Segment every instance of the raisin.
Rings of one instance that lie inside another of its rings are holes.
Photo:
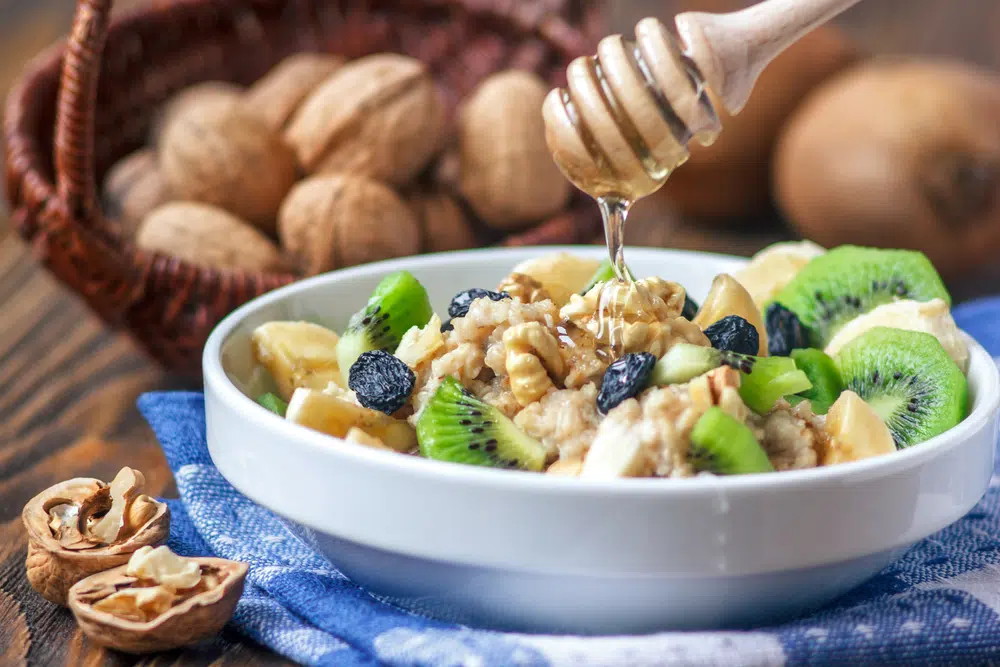
[[[364,407],[391,415],[404,406],[414,389],[416,380],[415,374],[402,360],[382,350],[364,352],[350,368],[348,386],[356,394],[358,402]]]
[[[681,314],[682,317],[690,321],[694,319],[699,309],[699,305],[687,295],[685,295],[685,302]]]
[[[649,353],[643,352],[627,354],[610,365],[604,375],[597,399],[597,407],[602,414],[606,414],[615,407],[627,399],[634,397],[646,387],[657,360],[655,356]]]
[[[727,350],[746,355],[757,355],[759,351],[759,334],[755,327],[744,318],[734,315],[730,315],[716,322],[705,329],[704,333],[709,340],[713,348],[720,350]]]
[[[453,326],[452,322],[450,318],[441,325],[440,330],[443,334],[454,329],[454,324]]]
[[[809,332],[796,315],[779,303],[774,303],[766,310],[765,322],[768,339],[768,352],[770,356],[789,356],[793,349],[809,348]]]
[[[466,316],[473,301],[482,298],[488,298],[494,301],[499,301],[512,298],[507,292],[495,292],[479,288],[475,288],[461,292],[456,295],[452,300],[447,311],[452,319]]]

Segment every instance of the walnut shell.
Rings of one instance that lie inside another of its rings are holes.
[[[571,193],[571,185],[553,161],[546,144],[542,105],[549,89],[538,76],[525,71],[509,70],[492,75],[479,85],[463,103],[458,116],[459,188],[475,212],[490,226],[504,230],[521,228],[556,213],[565,206]]]
[[[106,486],[100,480],[89,478],[75,478],[46,489],[27,503],[22,512],[22,520],[28,536],[28,550],[26,560],[27,577],[32,587],[43,597],[53,603],[66,606],[68,592],[71,586],[90,575],[127,563],[132,553],[143,546],[154,546],[165,542],[169,533],[170,518],[168,505],[154,501],[157,510],[150,514],[144,513],[142,525],[130,525],[123,541],[108,545],[98,545],[84,549],[68,549],[56,538],[49,526],[49,509],[63,501],[75,504],[82,503]]]
[[[184,600],[164,613],[146,622],[127,620],[106,612],[95,609],[92,605],[138,580],[125,574],[127,566],[122,565],[79,581],[69,591],[69,606],[80,628],[89,639],[100,645],[128,653],[142,653],[168,650],[190,645],[219,632],[230,619],[242,594],[247,567],[245,563],[215,558],[191,558],[200,564],[203,572],[219,576],[217,584]]]
[[[247,223],[219,208],[200,203],[179,201],[164,205],[149,214],[141,224],[136,235],[136,245],[146,250],[167,254],[198,265],[224,269],[238,269],[269,272],[287,270],[287,264],[280,249],[274,242]]]
[[[153,121],[150,135],[151,145],[157,145],[164,129],[173,119],[185,115],[215,115],[229,111],[242,101],[243,91],[242,87],[232,83],[220,81],[207,81],[184,88],[173,96],[163,105]]]
[[[365,57],[347,64],[337,71],[308,97],[288,126],[285,138],[295,151],[301,166],[309,173],[352,172],[396,185],[405,184],[424,167],[438,150],[444,133],[445,114],[444,107],[429,71],[421,61],[398,54],[384,53]]]
[[[301,53],[287,57],[247,91],[244,101],[244,110],[263,121],[273,131],[278,132],[282,131],[303,102],[312,91],[344,64],[344,59],[334,55],[314,53]]]
[[[310,275],[373,261],[416,254],[420,247],[420,230],[417,220],[399,197],[387,186],[360,176],[344,174],[311,177],[301,182],[291,192],[282,207],[279,217],[278,232],[283,247],[296,258],[299,269]]]
[[[153,210],[172,199],[169,187],[160,170],[156,153],[150,149],[141,149],[122,159],[109,171],[104,183],[103,202],[107,217],[118,220],[122,234],[127,238],[133,237],[138,226],[144,217]]]
[[[266,233],[274,234],[276,213],[283,199],[298,177],[294,154],[281,138],[267,129],[263,122],[239,110],[233,110],[199,114],[184,114],[173,118],[164,129],[159,150],[161,169],[171,189],[179,199],[201,202],[219,207],[253,224]]]
[[[412,193],[407,200],[420,225],[422,240],[422,251],[427,252],[440,252],[476,248],[479,244],[473,229],[470,225],[462,209],[453,197],[442,191],[423,191]]]

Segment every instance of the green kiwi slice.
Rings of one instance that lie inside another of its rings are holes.
[[[844,388],[840,374],[833,359],[821,350],[810,348],[792,350],[791,357],[798,369],[804,372],[812,384],[812,388],[798,394],[802,398],[810,400],[813,412],[817,414],[826,414],[834,402],[838,399]]]
[[[789,357],[759,357],[683,343],[674,346],[658,361],[651,375],[650,384],[660,386],[687,382],[722,365],[726,365],[740,371],[741,377],[740,395],[746,405],[757,414],[767,414],[781,398],[809,390],[812,386],[807,375],[797,368],[795,362]]]
[[[930,334],[882,327],[876,327],[848,343],[837,355],[836,360],[845,388],[857,393],[884,421],[892,434],[898,448],[905,448],[925,441],[957,425],[967,414],[969,397],[967,379],[938,340]]]
[[[695,425],[690,436],[689,461],[697,471],[726,475],[774,472],[773,466],[751,430],[718,407],[713,407],[708,409]]]
[[[288,405],[283,399],[272,393],[265,393],[257,398],[257,403],[266,409],[282,417],[285,417]]]
[[[585,288],[581,291],[581,295],[585,295],[598,284],[611,281],[616,278],[613,266],[610,259],[605,259],[598,268],[587,284]],[[626,266],[626,273],[630,279],[634,280],[634,276],[629,268]]]
[[[399,271],[386,276],[375,289],[366,306],[352,316],[345,331],[337,344],[337,356],[345,387],[348,382],[350,368],[362,353],[381,349],[391,354],[395,351],[403,335],[413,326],[424,327],[434,314],[426,290],[413,275],[406,271]]]
[[[541,443],[525,434],[509,419],[497,409],[472,395],[454,377],[445,378],[419,417],[416,428],[420,453],[427,458],[463,464],[540,471],[544,467],[547,451]]]
[[[810,346],[822,349],[844,324],[878,306],[899,299],[911,299],[923,302],[939,297],[950,305],[950,297],[939,275],[927,257],[920,252],[904,250],[886,250],[848,245],[838,247],[810,261],[778,295],[775,300],[794,313],[809,333]]]

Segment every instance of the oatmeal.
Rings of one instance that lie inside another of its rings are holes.
[[[388,276],[342,334],[317,335],[315,324],[271,323],[255,341],[282,395],[259,401],[289,420],[340,437],[355,445],[472,465],[546,472],[554,476],[606,479],[625,477],[675,478],[794,471],[882,455],[932,436],[966,413],[967,385],[959,363],[968,357],[954,328],[940,325],[947,319],[946,299],[935,292],[933,277],[913,269],[903,282],[907,264],[893,254],[894,279],[865,281],[866,296],[834,299],[820,289],[801,288],[798,276],[780,275],[780,286],[754,285],[757,291],[777,294],[765,317],[733,277],[721,273],[701,310],[679,284],[655,276],[627,282],[608,281],[610,265],[603,265],[585,287],[578,271],[553,272],[539,259],[508,275],[493,289],[475,286],[455,295],[444,318],[434,311],[421,284],[405,271]],[[831,262],[848,276],[870,272],[881,251],[834,250],[806,262],[800,270],[806,286],[817,283],[815,262]],[[806,328],[818,312],[844,330]],[[907,314],[897,328],[883,326],[898,312]],[[562,252],[555,261],[564,271],[573,257]],[[328,379],[322,392],[312,386],[316,377]],[[294,345],[299,328],[307,345]],[[755,282],[767,281],[767,273],[755,272]],[[559,293],[561,308],[549,297]]]

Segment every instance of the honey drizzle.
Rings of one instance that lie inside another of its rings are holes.
[[[615,278],[600,286],[598,313],[598,338],[608,341],[612,358],[619,358],[625,351],[621,333],[624,329],[624,312],[650,302],[652,296],[629,276],[624,255],[625,227],[632,204],[658,190],[674,171],[689,158],[688,144],[694,139],[707,146],[714,142],[720,128],[719,119],[709,97],[702,75],[694,62],[679,46],[674,35],[665,31],[669,59],[683,72],[695,106],[680,110],[675,109],[657,81],[642,48],[649,43],[623,39],[622,44],[627,59],[653,102],[670,134],[677,143],[676,149],[658,157],[647,143],[628,110],[627,100],[619,100],[605,74],[605,68],[599,55],[585,57],[586,74],[595,85],[602,105],[649,180],[629,179],[620,172],[584,120],[569,88],[563,88],[559,97],[565,113],[587,154],[597,168],[595,173],[584,170],[577,173],[560,163],[562,170],[577,187],[595,199],[602,216],[608,252]],[[691,128],[684,118],[693,119],[699,127]]]

